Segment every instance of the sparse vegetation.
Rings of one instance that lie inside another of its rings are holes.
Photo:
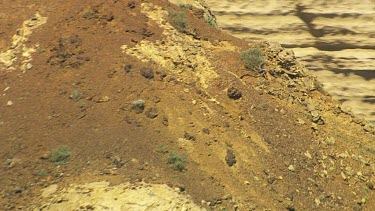
[[[81,99],[82,95],[78,89],[74,89],[69,97],[69,98],[74,100],[75,101],[79,101]]]
[[[184,156],[176,152],[171,152],[169,155],[168,160],[167,158],[167,163],[171,165],[174,170],[181,171],[185,170],[186,160]]]
[[[192,7],[192,5],[190,4],[179,4],[180,7],[186,9],[191,9]]]
[[[262,103],[259,107],[264,110],[267,110],[269,106],[268,102],[263,102],[265,103]]]
[[[170,12],[171,25],[175,27],[178,31],[183,32],[187,31],[186,30],[187,25],[186,21],[185,14],[184,12]]]
[[[145,101],[141,99],[137,100],[136,100],[131,103],[132,107],[132,109],[134,109],[136,113],[142,113],[145,107]]]
[[[37,171],[36,174],[37,176],[44,177],[48,176],[48,171],[45,169],[41,169]]]
[[[46,49],[44,48],[39,48],[38,50],[39,54],[42,54],[46,52]]]
[[[263,65],[265,61],[263,57],[263,54],[260,49],[256,48],[252,48],[242,52],[240,56],[241,56],[241,60],[244,62],[246,69],[251,70],[259,69]]]
[[[162,145],[158,145],[155,150],[156,152],[161,153],[167,153],[168,151],[168,147],[166,145],[160,144]]]
[[[83,18],[87,19],[91,19],[95,18],[95,15],[93,11],[89,10],[85,10],[82,16]]]
[[[62,146],[60,146],[55,149],[50,153],[49,158],[50,161],[57,164],[65,163],[69,158],[71,154],[71,153],[68,147],[64,145]]]
[[[212,26],[216,28],[217,26],[217,24],[215,20],[212,16],[208,15],[205,15],[204,18],[205,21]]]

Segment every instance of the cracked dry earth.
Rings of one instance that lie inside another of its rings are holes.
[[[266,210],[374,210],[375,153],[374,125],[356,116],[347,108],[327,94],[317,79],[297,61],[293,53],[276,43],[264,42],[246,42],[222,32],[208,24],[204,18],[209,12],[196,7],[182,8],[162,0],[138,1],[122,0],[79,2],[67,0],[30,2],[21,0],[0,2],[0,11],[0,142],[0,206],[2,210]],[[260,71],[246,70],[240,58],[240,53],[250,47],[260,48],[266,62]],[[68,158],[65,162],[54,162],[53,155],[58,146],[66,146]],[[174,25],[173,14],[183,13],[187,25],[183,31]]]

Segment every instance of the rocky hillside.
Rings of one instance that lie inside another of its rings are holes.
[[[373,124],[357,117],[326,93],[321,84],[305,67],[298,62],[292,52],[283,48],[277,43],[240,40],[216,28],[214,18],[204,6],[177,5],[161,0],[121,0],[76,2],[71,0],[59,1],[42,0],[35,2],[21,0],[0,2],[0,141],[0,210],[260,210],[375,210],[375,132]],[[259,52],[256,57],[248,52]]]
[[[353,112],[364,117],[369,120],[375,120],[375,32],[375,2],[370,0],[353,1],[349,0],[330,2],[321,0],[287,1],[277,1],[273,0],[259,1],[238,0],[234,1],[219,1],[207,0],[206,2],[217,17],[219,25],[225,30],[238,37],[248,40],[264,40],[277,41],[287,48],[292,48],[296,55],[323,83],[327,91],[340,101],[353,108]]]

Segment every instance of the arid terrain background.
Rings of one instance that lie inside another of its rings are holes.
[[[375,0],[363,0],[355,1],[351,0],[335,1],[313,0],[284,1],[272,0],[226,0],[222,1],[206,0],[207,4],[215,14],[219,24],[222,28],[235,36],[249,40],[267,40],[279,42],[285,47],[293,50],[295,54],[319,79],[325,85],[325,89],[337,99],[353,108],[353,112],[370,120],[375,121],[375,14]]]
[[[0,210],[369,210],[375,210],[375,130],[373,124],[354,114],[326,91],[319,80],[296,58],[293,52],[273,42],[254,40],[242,40],[218,29],[212,12],[199,2],[172,3],[162,0],[134,0],[51,1],[5,0],[0,3]]]

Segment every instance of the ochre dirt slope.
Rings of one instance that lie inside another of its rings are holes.
[[[140,190],[139,207],[133,209],[181,209],[245,210],[375,210],[375,162],[374,125],[354,116],[326,93],[318,81],[295,59],[293,52],[285,50],[275,43],[249,43],[226,34],[213,27],[205,21],[204,11],[194,8],[182,8],[161,0],[137,1],[120,0],[98,1],[47,1],[6,0],[0,2],[0,194],[0,210],[57,210],[60,204],[79,210],[131,209],[127,206],[136,202],[116,198],[134,190]],[[262,69],[254,71],[246,70],[240,58],[240,52],[251,47],[262,49],[266,61]],[[60,146],[67,146],[70,153],[69,159],[62,163],[51,162],[51,155]],[[187,162],[174,165],[167,161],[173,151]],[[160,193],[160,204],[142,205],[145,199],[144,194],[150,194],[150,202]],[[176,17],[185,16],[185,30],[175,28]],[[114,194],[103,194],[111,203],[90,198],[106,191]],[[175,195],[182,195],[168,208],[163,207],[162,202],[174,200]]]

